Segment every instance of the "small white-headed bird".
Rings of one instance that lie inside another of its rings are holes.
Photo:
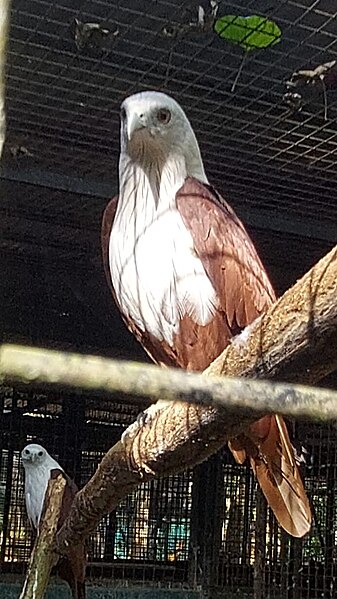
[[[119,164],[119,195],[110,202],[103,217],[102,236],[103,261],[110,288],[125,322],[156,363],[197,371],[203,370],[219,355],[235,336],[267,310],[275,300],[275,295],[264,268],[244,227],[229,205],[208,182],[196,137],[189,121],[179,104],[166,94],[147,91],[128,97],[121,106],[121,148]],[[239,463],[249,459],[261,487],[281,526],[292,535],[300,537],[310,531],[311,511],[285,424],[280,416],[265,416],[230,443],[231,450]]]
[[[25,473],[25,498],[27,514],[31,525],[34,531],[38,532],[41,516],[43,512],[45,496],[49,480],[53,478],[56,479],[61,473],[66,480],[66,485],[63,497],[61,511],[58,523],[58,528],[61,527],[67,516],[74,498],[78,490],[77,486],[67,475],[58,463],[48,453],[45,448],[38,444],[29,444],[21,451],[21,458]],[[61,577],[69,584],[72,592],[73,599],[85,599],[85,583],[86,553],[84,544],[72,549],[67,558],[61,558],[57,565],[57,571]]]

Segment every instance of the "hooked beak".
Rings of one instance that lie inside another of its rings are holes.
[[[34,462],[36,458],[36,454],[29,453],[31,454],[27,455],[23,455],[22,457],[22,460],[27,463],[34,463]]]
[[[145,119],[143,115],[139,115],[136,113],[134,113],[128,117],[127,122],[127,137],[130,142],[132,138],[136,131],[146,128]]]

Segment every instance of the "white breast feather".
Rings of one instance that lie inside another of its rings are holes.
[[[29,520],[34,528],[38,528],[43,507],[45,494],[46,492],[51,470],[55,468],[62,470],[56,461],[52,460],[52,465],[50,463],[25,467],[25,497],[27,513]]]
[[[141,330],[149,332],[160,340],[164,340],[172,346],[174,335],[178,333],[180,320],[187,314],[199,325],[206,325],[212,318],[219,302],[214,289],[194,248],[191,233],[186,227],[176,207],[175,198],[176,193],[183,184],[185,177],[173,177],[178,170],[172,165],[167,165],[161,176],[159,195],[155,198],[147,176],[142,169],[133,167],[120,198],[110,239],[109,254],[110,269],[112,281],[121,311],[134,322]]]

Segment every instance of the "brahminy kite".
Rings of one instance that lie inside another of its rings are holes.
[[[247,231],[230,206],[208,182],[196,137],[187,116],[176,101],[164,93],[146,91],[128,97],[121,105],[121,146],[119,164],[119,195],[110,202],[104,213],[102,229],[102,245],[104,266],[112,294],[126,324],[155,362],[192,371],[202,371],[221,353],[231,340],[267,310],[275,300],[274,291]],[[248,458],[268,502],[281,526],[293,536],[302,537],[311,529],[311,512],[285,423],[279,415],[268,415],[252,425],[241,435],[229,443],[236,460],[241,463]]]

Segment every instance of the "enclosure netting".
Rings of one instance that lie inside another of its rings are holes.
[[[302,472],[314,513],[314,526],[309,536],[302,540],[294,540],[280,530],[258,491],[250,469],[235,464],[226,449],[192,471],[146,483],[125,498],[115,511],[103,519],[88,543],[89,561],[88,574],[92,579],[114,583],[177,586],[194,589],[217,590],[228,589],[249,597],[254,585],[269,598],[314,598],[335,596],[335,549],[337,529],[336,504],[337,467],[336,428],[302,423],[296,427],[295,442],[298,450],[306,448],[306,464]],[[89,479],[106,450],[118,439],[125,428],[136,416],[138,409],[132,405],[78,397],[67,394],[33,394],[7,388],[1,391],[1,460],[0,485],[1,571],[19,574],[23,572],[31,552],[32,538],[24,506],[24,478],[19,453],[26,443],[37,440],[46,447],[80,486]]]
[[[263,49],[257,47],[248,52],[235,90],[231,90],[245,51],[241,45],[219,37],[212,28],[194,31],[201,3],[208,19],[213,4],[205,0],[12,0],[7,79],[7,137],[1,173],[0,234],[1,301],[0,328],[3,339],[82,351],[135,357],[137,348],[121,325],[104,278],[100,246],[101,212],[118,187],[119,109],[121,101],[134,91],[157,89],[173,95],[185,110],[197,135],[209,179],[232,205],[247,225],[277,292],[283,292],[336,242],[337,66],[326,84],[327,102],[324,107],[323,84],[318,76],[299,89],[304,104],[297,108],[284,101],[288,82],[297,71],[337,61],[337,0],[254,0],[218,1],[218,15],[261,16],[280,27],[281,40]],[[144,484],[122,502],[115,513],[105,517],[89,542],[89,576],[98,580],[204,589],[213,593],[232,590],[236,597],[254,597],[276,599],[334,598],[336,594],[337,475],[336,428],[304,423],[295,426],[295,438],[307,451],[303,474],[314,513],[314,524],[309,537],[297,541],[282,533],[261,499],[250,469],[236,465],[226,449],[192,471]],[[110,402],[63,394],[34,394],[6,388],[0,392],[0,562],[1,572],[22,573],[30,555],[32,539],[24,509],[23,475],[18,456],[26,443],[35,440],[44,445],[81,486],[88,480],[103,455],[137,414],[139,409],[116,398]],[[85,37],[84,24],[96,25],[96,35]]]

